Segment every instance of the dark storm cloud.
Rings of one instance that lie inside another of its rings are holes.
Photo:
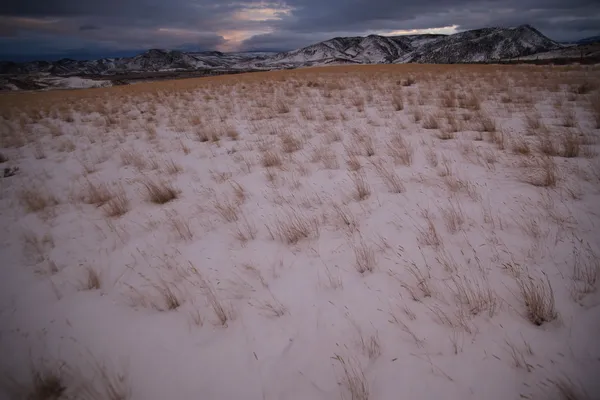
[[[69,0],[23,0],[0,2],[0,54],[12,48],[33,52],[66,50],[79,46],[110,50],[141,49],[152,47],[191,48],[207,50],[217,48],[236,48],[244,50],[285,50],[300,47],[335,36],[350,35],[455,26],[458,31],[489,26],[514,26],[529,23],[554,40],[568,40],[600,34],[600,2],[588,0],[388,0],[287,0],[283,1],[159,0],[107,0],[103,1]],[[264,8],[271,9],[263,19],[259,11]]]
[[[86,25],[81,25],[79,28],[80,31],[85,31],[101,29],[100,27],[94,25],[88,24],[84,24]]]
[[[326,27],[331,30],[357,30],[389,28],[400,29],[420,29],[434,26],[424,26],[435,21],[437,26],[460,25],[470,28],[493,24],[495,20],[512,21],[513,23],[524,20],[523,13],[530,15],[540,13],[543,17],[565,15],[588,16],[593,13],[597,19],[600,8],[598,1],[586,0],[482,0],[433,0],[428,1],[418,0],[379,0],[365,1],[361,0],[333,1],[307,0],[289,0],[288,4],[297,7],[291,27],[295,30],[309,31]],[[381,26],[375,26],[373,22],[379,22]],[[461,15],[466,16],[459,22]]]

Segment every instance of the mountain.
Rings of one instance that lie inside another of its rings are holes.
[[[520,57],[561,48],[562,46],[546,37],[534,28],[528,25],[523,25],[515,28],[487,28],[467,31],[447,36],[420,46],[414,51],[395,62],[439,63],[461,63],[486,62]]]
[[[551,40],[529,25],[524,25],[514,28],[487,28],[467,31],[451,35],[413,35],[389,37],[373,35],[362,37],[336,38],[293,51],[279,54],[255,65],[259,67],[288,67],[342,62],[349,63],[459,63],[484,62],[525,56],[536,53],[559,49],[561,45]]]
[[[0,74],[14,80],[14,76],[42,74],[61,77],[93,77],[128,76],[134,73],[171,73],[212,71],[222,73],[248,70],[293,68],[317,65],[340,64],[411,63],[459,63],[490,62],[517,58],[521,59],[541,54],[550,55],[568,48],[551,40],[529,25],[523,25],[513,28],[487,28],[472,30],[450,35],[435,35],[429,34],[397,36],[370,35],[365,37],[338,37],[292,51],[279,53],[223,53],[215,51],[205,52],[187,52],[172,50],[152,49],[132,57],[108,58],[87,61],[68,59],[63,59],[53,62],[40,61],[20,63],[0,62]]]
[[[171,50],[152,49],[133,57],[113,58],[107,58],[85,61],[68,59],[64,59],[53,62],[38,61],[22,63],[6,62],[0,62],[0,74],[12,74],[47,73],[60,76],[79,75],[110,75],[123,74],[131,72],[185,71],[204,69],[235,69],[237,64],[249,60],[263,60],[267,55],[261,54],[240,53],[200,52],[193,53]]]
[[[588,44],[599,43],[600,41],[600,36],[592,36],[594,37],[589,37],[582,39],[579,40],[574,43],[582,45],[584,44]]]

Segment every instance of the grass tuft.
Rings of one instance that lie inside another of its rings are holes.
[[[545,281],[540,279],[536,280],[528,275],[522,274],[516,278],[526,310],[527,318],[535,325],[539,326],[544,323],[553,321],[559,316],[555,308],[555,303],[554,294],[549,280],[547,276]]]
[[[179,194],[177,190],[168,182],[161,180],[154,180],[147,178],[143,183],[147,193],[147,200],[153,203],[158,204],[164,204],[176,199]]]

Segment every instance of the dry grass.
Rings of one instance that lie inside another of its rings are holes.
[[[395,111],[402,111],[404,108],[404,99],[401,92],[395,92],[392,96],[392,104],[394,108]]]
[[[126,193],[123,187],[119,185],[116,191],[112,193],[112,198],[105,204],[103,209],[104,213],[108,217],[119,217],[127,213],[130,209],[130,203]]]
[[[169,224],[172,230],[177,236],[179,238],[183,240],[191,240],[194,236],[190,226],[189,220],[184,219],[173,214],[169,216]]]
[[[303,148],[303,144],[302,140],[291,134],[286,133],[281,136],[281,147],[283,152],[288,153],[293,153],[302,149]]]
[[[453,233],[457,233],[462,227],[465,221],[465,217],[463,211],[458,202],[450,201],[448,207],[440,209],[443,218],[448,232]]]
[[[311,157],[311,162],[320,162],[325,169],[337,169],[340,167],[337,155],[335,151],[329,147],[322,146],[316,148],[313,153]]]
[[[368,133],[360,131],[356,131],[351,135],[353,136],[350,151],[347,150],[348,153],[370,157],[374,156],[376,153],[376,145],[372,136]]]
[[[561,122],[563,127],[576,127],[577,125],[577,121],[576,114],[574,109],[566,109],[563,113]]]
[[[433,218],[430,213],[426,209],[422,213],[423,218],[426,220],[426,227],[423,228],[421,227],[418,228],[419,232],[419,241],[421,244],[435,247],[439,247],[442,243],[442,241],[437,231]]]
[[[32,232],[25,232],[23,235],[24,249],[26,254],[30,257],[34,258],[37,263],[41,262],[47,259],[47,253],[55,247],[53,236],[49,233],[47,233],[41,237]],[[49,272],[52,274],[58,272],[58,270],[54,264],[50,263],[50,268]]]
[[[85,269],[86,278],[82,285],[82,289],[87,290],[99,290],[102,285],[102,281],[100,275],[97,269],[93,268],[94,267],[87,266]]]
[[[342,223],[342,224],[351,234],[359,229],[359,224],[356,218],[349,208],[346,206],[335,203],[332,206],[338,218]]]
[[[407,87],[414,85],[416,82],[416,78],[411,76],[407,77],[409,78],[404,79],[401,83],[402,86]]]
[[[155,204],[164,204],[176,199],[180,193],[174,187],[171,183],[163,180],[154,180],[146,177],[142,183],[146,190],[146,196],[147,200]]]
[[[524,155],[528,155],[531,154],[531,149],[527,141],[524,137],[520,136],[517,136],[512,139],[511,143],[512,151],[516,154]]]
[[[203,293],[214,312],[219,324],[224,327],[227,327],[228,323],[233,317],[232,313],[220,300],[217,295],[216,289],[211,282],[207,280],[192,266],[192,270],[196,273],[200,281],[200,288],[202,289]]]
[[[443,129],[435,135],[435,136],[441,140],[450,140],[455,139],[456,136],[452,130],[444,129]]]
[[[590,99],[589,106],[589,108],[591,112],[594,123],[594,125],[596,129],[600,129],[600,92]]]
[[[415,285],[410,285],[402,281],[402,287],[409,291],[411,298],[415,301],[421,301],[421,297],[432,297],[433,293],[433,289],[431,285],[431,276],[429,268],[424,272],[414,262],[407,267],[407,271],[412,275],[415,281]]]
[[[347,156],[346,160],[346,164],[347,164],[349,170],[353,172],[360,170],[362,167],[362,165],[359,158],[355,154],[349,153]]]
[[[488,116],[482,112],[480,112],[477,117],[477,124],[478,122],[477,130],[484,132],[493,133],[497,131],[496,123],[495,120]]]
[[[539,113],[535,112],[525,115],[525,123],[524,123],[526,130],[526,135],[535,135],[542,129],[543,125],[541,121],[541,117]]]
[[[179,309],[183,302],[183,295],[178,286],[173,282],[160,277],[152,279],[141,273],[137,274],[146,281],[151,290],[151,293],[143,292],[130,285],[126,284],[132,291],[132,297],[133,305],[139,305],[145,307],[150,307],[161,312]],[[171,269],[171,265],[167,265],[166,268]]]
[[[499,303],[494,292],[485,278],[478,279],[465,276],[453,275],[451,277],[452,284],[451,288],[458,302],[465,307],[467,312],[472,315],[477,315],[486,311],[490,318],[496,313]]]
[[[370,196],[372,192],[370,186],[367,181],[365,174],[359,172],[351,173],[351,179],[353,183],[353,198],[358,201],[361,201],[366,199]]]
[[[42,188],[32,188],[34,187],[25,189],[19,193],[19,199],[22,205],[27,212],[38,212],[54,206],[59,203],[55,196]]]
[[[235,236],[243,245],[247,242],[256,238],[258,231],[254,223],[247,219],[245,215],[241,215],[241,219],[238,219],[236,226]]]
[[[552,157],[545,157],[540,160],[536,159],[529,163],[525,164],[525,168],[527,168],[525,181],[533,186],[542,187],[556,187],[558,180],[558,168]]]
[[[400,134],[393,136],[387,143],[387,149],[388,155],[394,159],[395,164],[400,165],[411,166],[413,159],[414,150]]]
[[[68,392],[68,388],[66,380],[68,368],[66,364],[61,362],[50,363],[44,360],[40,360],[39,365],[34,365],[33,362],[30,363],[29,378],[27,382],[20,382],[11,377],[6,377],[3,383],[5,394],[9,395],[11,399],[36,400],[59,400]]]
[[[374,248],[364,241],[361,235],[357,243],[352,243],[352,247],[355,257],[355,267],[358,272],[362,274],[369,272],[373,272],[375,268],[376,264],[376,260]]]
[[[44,159],[47,157],[46,153],[41,143],[37,143],[34,148],[34,155],[35,159],[39,160]]]
[[[353,362],[349,359],[345,359],[341,356],[336,354],[333,358],[335,360],[341,365],[344,375],[343,374],[342,384],[350,394],[350,398],[353,400],[368,400],[370,395],[369,388],[366,378],[362,369],[358,366],[356,362]]]
[[[432,114],[428,114],[423,120],[423,121],[422,125],[424,129],[439,129],[440,127],[439,121],[437,116],[435,116]]]
[[[106,183],[102,183],[96,184],[87,179],[87,183],[84,192],[81,196],[82,201],[87,204],[91,204],[95,205],[99,207],[107,203],[113,198],[113,194],[109,187]]]
[[[573,255],[574,256],[572,278],[574,283],[573,294],[576,300],[581,300],[584,296],[597,290],[598,282],[600,282],[600,260],[592,250],[588,244],[585,248],[575,248]]]
[[[84,388],[82,397],[91,400],[130,400],[132,397],[132,390],[129,381],[126,369],[114,371],[109,369],[107,366],[96,361],[94,364],[97,380],[99,381],[100,389],[97,389],[90,386]]]
[[[173,175],[177,174],[183,171],[183,169],[181,166],[171,159],[166,161],[165,160],[165,165],[164,169],[168,174]]]
[[[520,349],[513,343],[507,340],[504,340],[508,347],[508,351],[513,361],[513,365],[517,368],[522,368],[529,372],[533,371],[533,365],[527,362],[524,351]]]
[[[280,154],[272,150],[267,150],[263,152],[262,152],[260,160],[262,165],[266,168],[277,167],[281,167],[283,162],[281,157]]]
[[[548,134],[544,134],[540,136],[539,147],[539,151],[543,154],[547,156],[551,157],[559,155],[559,149],[552,137]]]
[[[555,390],[548,394],[558,394],[560,400],[592,400],[593,398],[589,396],[587,392],[582,388],[574,383],[572,380],[567,377],[562,377],[555,380],[550,380],[553,384]]]
[[[198,126],[195,132],[199,142],[203,143],[211,141],[214,142],[219,142],[222,132],[218,131],[211,126]]]
[[[214,200],[213,205],[217,212],[225,222],[234,222],[238,221],[239,217],[241,203],[237,198],[232,200],[227,197],[222,197]]]
[[[392,193],[401,193],[405,192],[405,188],[400,178],[396,173],[393,168],[385,164],[385,162],[381,159],[377,160],[372,162],[372,163],[376,170],[377,174],[381,177],[389,191]],[[357,187],[356,191],[356,195],[362,193]]]
[[[304,239],[318,238],[320,233],[318,218],[311,217],[304,214],[299,209],[290,209],[283,215],[277,217],[274,223],[274,228],[267,227],[273,240],[278,239],[287,244],[293,245]]]
[[[358,333],[359,337],[359,345],[363,353],[371,360],[376,360],[381,354],[381,346],[378,334],[370,335],[366,340],[358,326],[357,326]]]
[[[561,157],[570,158],[578,157],[580,153],[580,140],[577,134],[572,132],[564,133],[561,138],[562,143],[562,148],[560,153]]]
[[[127,166],[131,165],[135,167],[136,169],[141,170],[145,169],[147,165],[146,161],[141,154],[133,150],[126,151],[121,151],[120,156],[122,165]]]
[[[469,95],[463,96],[458,97],[458,107],[463,108],[471,110],[476,110],[474,111],[480,110],[481,106],[481,104],[480,100],[475,94],[471,93]]]
[[[435,168],[438,166],[439,162],[438,155],[436,151],[431,146],[427,146],[424,150],[426,160],[431,167]]]
[[[516,278],[524,304],[526,308],[526,316],[533,324],[539,326],[546,322],[551,322],[557,318],[558,314],[555,308],[555,304],[554,293],[549,280],[546,276],[546,280],[537,279],[525,274],[521,274]]]

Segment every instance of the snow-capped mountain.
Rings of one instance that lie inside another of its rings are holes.
[[[395,36],[338,37],[295,50],[281,53],[223,53],[215,51],[207,52],[188,52],[153,49],[132,57],[112,58],[84,61],[65,59],[54,62],[34,62],[22,63],[0,62],[0,74],[11,75],[46,73],[55,76],[107,76],[140,72],[219,70],[278,69],[320,65],[349,63],[356,64],[391,63],[457,63],[484,62],[522,57],[562,49],[563,46],[551,40],[529,25],[523,25],[515,28],[487,28],[467,31],[451,35],[417,35]]]
[[[106,58],[95,60],[83,61],[68,59],[64,59],[53,62],[30,62],[24,63],[0,62],[0,74],[49,73],[53,75],[111,75],[135,72],[177,71],[177,70],[186,71],[202,69],[234,69],[240,63],[250,60],[260,60],[266,58],[268,54],[207,52],[185,52],[173,50],[152,49],[133,57],[115,58]]]
[[[412,52],[407,54],[400,58],[395,62],[444,63],[485,62],[520,57],[561,48],[560,44],[551,40],[529,25],[523,25],[516,28],[487,28],[463,32],[443,37],[420,46]]]
[[[562,46],[551,40],[529,25],[523,25],[515,28],[489,28],[467,31],[451,35],[413,35],[389,37],[373,35],[365,37],[336,38],[293,51],[278,54],[254,65],[259,67],[266,66],[272,67],[281,66],[286,67],[343,62],[362,63],[406,63],[410,62],[427,63],[457,63],[482,62],[512,58],[558,49]]]

